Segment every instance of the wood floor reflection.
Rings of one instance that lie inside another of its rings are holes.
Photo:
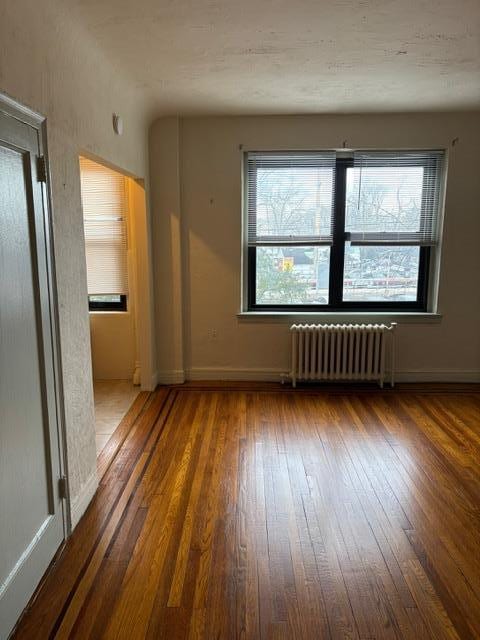
[[[109,458],[100,465],[104,475],[94,501],[56,561],[17,630],[17,638],[151,638],[248,639],[409,638],[480,638],[480,396],[473,392],[456,393],[409,391],[313,390],[301,393],[245,385],[226,387],[161,388],[151,395],[141,393],[120,427]]]

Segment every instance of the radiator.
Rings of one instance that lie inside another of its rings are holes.
[[[377,381],[383,388],[386,366],[385,362],[388,354],[391,387],[394,385],[394,359],[395,355],[394,334],[396,322],[388,326],[383,324],[360,324],[338,325],[330,324],[308,325],[296,324],[291,326],[291,355],[292,361],[290,377],[295,388],[297,381],[333,381],[337,380],[360,381]]]

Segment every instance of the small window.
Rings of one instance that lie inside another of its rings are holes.
[[[111,295],[89,295],[89,309],[93,311],[96,310],[104,310],[127,311],[127,296],[125,295],[109,294]]]
[[[249,310],[416,310],[427,310],[427,289],[432,248],[437,245],[439,237],[439,217],[444,155],[442,151],[412,152],[387,152],[357,151],[349,155],[332,152],[257,152],[246,154],[246,256]]]
[[[127,197],[126,178],[121,174],[88,159],[81,157],[80,162],[82,201],[84,221],[89,307],[90,311],[126,311],[128,291],[127,245],[127,233],[126,224],[128,201]]]

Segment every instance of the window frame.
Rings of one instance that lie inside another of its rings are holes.
[[[332,221],[333,227],[333,241],[330,247],[329,290],[329,302],[325,304],[260,304],[256,302],[256,254],[258,246],[249,246],[245,239],[246,263],[246,312],[253,312],[363,312],[428,312],[429,285],[432,257],[432,247],[419,245],[419,264],[416,301],[343,301],[343,295],[345,251],[349,234],[345,231],[346,185],[347,169],[354,166],[353,156],[336,155]],[[248,227],[248,181],[248,152],[244,153],[244,191],[245,195],[243,217],[245,227]],[[303,243],[299,242],[295,246],[312,246],[310,242]],[[369,246],[385,246],[380,243]],[[402,246],[391,243],[392,247]]]
[[[99,295],[120,295],[120,302],[109,301],[111,302],[103,301],[92,301],[90,298],[95,296],[95,294],[91,294],[88,296],[89,312],[96,312],[100,311],[106,312],[110,311],[115,312],[127,312],[127,294],[96,294]]]

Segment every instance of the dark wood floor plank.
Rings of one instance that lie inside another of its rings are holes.
[[[99,455],[97,459],[98,478],[101,480],[116,454],[119,450],[141,414],[144,412],[153,396],[148,392],[140,392],[125,415]]]
[[[108,638],[116,638],[122,635],[129,637],[145,637],[147,632],[158,586],[162,578],[169,548],[169,541],[177,521],[177,516],[181,515],[191,460],[194,456],[196,435],[200,426],[198,421],[194,421],[195,412],[198,407],[199,398],[188,397],[185,422],[191,426],[184,444],[178,464],[170,464],[171,475],[162,492],[153,494],[144,527],[139,538],[135,551],[124,578],[121,595],[114,610],[110,624],[105,635]],[[152,441],[150,450],[155,458],[155,445]],[[187,430],[178,430],[178,437],[182,436]],[[140,580],[143,588],[137,588]]]
[[[225,410],[225,397],[220,395],[215,414],[215,419],[219,424],[211,474],[205,501],[202,505],[203,509],[199,514],[199,520],[198,535],[194,537],[193,548],[198,550],[199,556],[188,634],[188,638],[205,638],[205,630],[208,623],[207,616],[207,601],[209,590],[209,580],[213,555],[213,550],[217,521],[223,514],[217,512],[220,490],[220,485],[224,472],[224,457],[228,440],[228,415]],[[218,561],[224,561],[219,558]]]
[[[162,388],[148,396],[139,396],[98,467],[103,476],[94,501],[54,564],[16,631],[15,638],[54,638],[203,640],[239,638],[249,640],[385,639],[442,640],[480,638],[480,395],[471,387],[405,387],[389,392],[366,387],[308,388],[296,392],[273,385],[213,383]]]
[[[80,576],[88,563],[103,530],[108,524],[112,511],[124,488],[124,482],[118,480],[118,465],[131,467],[141,453],[145,438],[145,434],[149,432],[170,393],[169,389],[161,389],[153,395],[146,411],[140,414],[130,430],[138,435],[128,450],[128,454],[121,459],[118,453],[102,480],[96,495],[89,508],[78,524],[74,534],[68,541],[59,557],[49,571],[41,588],[34,598],[35,609],[29,606],[25,612],[18,629],[17,636],[23,639],[48,638],[55,626],[58,619],[76,588]],[[127,445],[123,444],[121,451]]]

